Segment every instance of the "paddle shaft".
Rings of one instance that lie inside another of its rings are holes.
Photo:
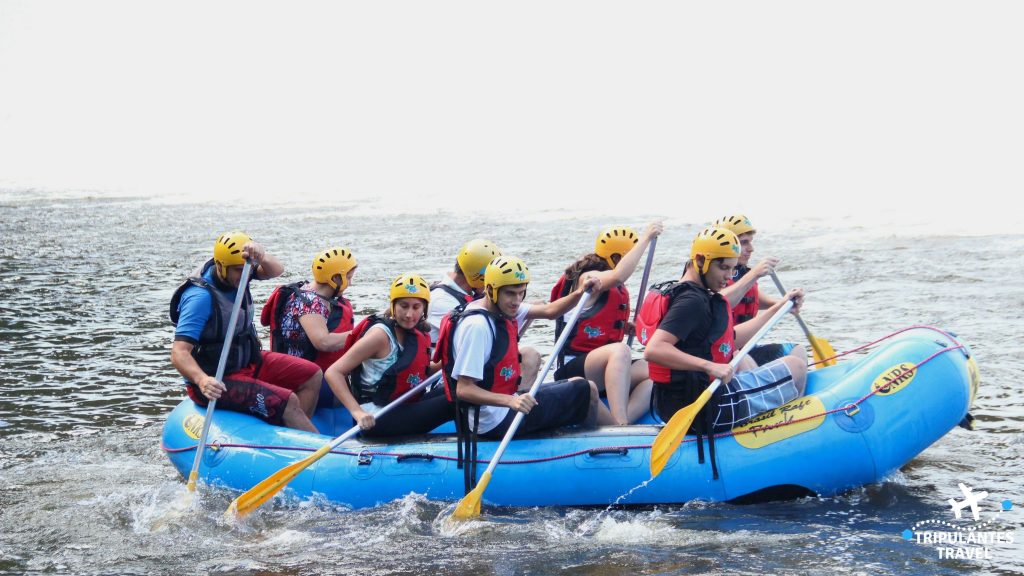
[[[750,351],[781,319],[793,306],[792,300],[787,300],[775,315],[772,316],[748,341],[734,356],[729,364],[734,370],[739,363]],[[708,388],[709,396],[721,385],[721,379],[715,379]]]
[[[568,338],[581,312],[585,306],[590,296],[590,292],[584,292],[574,310],[572,316],[557,341],[542,370],[538,375],[527,394],[533,396],[548,373],[552,365]],[[525,415],[518,411],[515,417],[493,456],[483,475],[489,477],[499,461],[501,456],[514,435]]]
[[[802,319],[798,313],[793,314],[815,352],[818,354],[819,358],[823,360],[828,357],[820,347],[820,346],[806,324]],[[787,292],[773,269],[770,273],[772,279],[780,293],[784,296]]]
[[[252,264],[246,261],[243,267],[230,317],[215,376],[218,381],[223,381],[225,368],[239,315],[241,306],[248,283],[252,268]],[[188,490],[194,492],[199,469],[216,404],[216,399],[210,399],[207,406],[202,430],[188,482]]]
[[[651,241],[648,250],[645,266],[637,299],[637,303],[634,312],[633,320],[634,328],[641,307],[644,299],[655,250],[657,242],[657,237],[653,237]],[[630,334],[627,340],[627,347],[631,347],[636,334]]]

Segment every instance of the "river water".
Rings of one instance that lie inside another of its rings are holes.
[[[542,298],[564,265],[589,249],[598,229],[615,223],[641,227],[645,219],[537,211],[511,222],[498,217],[346,210],[175,204],[143,198],[93,198],[21,192],[0,195],[0,573],[148,574],[157,573],[312,574],[735,574],[1014,574],[1024,572],[1024,460],[1021,313],[1024,301],[1023,235],[950,235],[941,231],[806,220],[760,232],[755,256],[773,254],[784,258],[779,270],[783,283],[808,289],[804,318],[839,351],[852,348],[913,324],[930,324],[956,332],[974,350],[983,380],[974,408],[978,430],[955,429],[889,479],[839,496],[745,506],[703,502],[639,509],[488,509],[482,519],[453,528],[443,522],[452,506],[413,495],[374,509],[353,511],[314,501],[275,503],[236,527],[218,521],[234,494],[203,489],[195,509],[180,511],[184,484],[158,447],[163,417],[183,397],[180,381],[169,362],[168,298],[185,273],[205,259],[216,235],[230,228],[244,229],[287,265],[286,281],[304,276],[312,252],[333,243],[350,246],[361,262],[349,295],[359,316],[383,308],[388,279],[410,270],[436,279],[448,268],[459,243],[483,235],[529,263],[533,276],[530,298]],[[936,546],[902,540],[902,531],[925,519],[952,520],[947,498],[961,498],[958,482],[990,493],[983,507],[1008,500],[1014,507],[999,516],[999,527],[1014,539],[989,547],[983,559],[942,559]],[[673,215],[658,246],[651,282],[677,277],[698,223]],[[526,342],[550,351],[553,326],[541,322],[526,336]],[[796,323],[782,322],[773,337],[801,340]],[[265,300],[274,283],[262,283],[253,290],[257,301]],[[640,273],[629,281],[635,295]]]

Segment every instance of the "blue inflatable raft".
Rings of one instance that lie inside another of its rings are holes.
[[[825,496],[884,479],[963,421],[979,384],[978,371],[968,349],[947,332],[927,327],[913,327],[885,340],[871,352],[810,373],[806,395],[716,439],[719,479],[713,479],[709,462],[698,463],[696,439],[688,436],[658,477],[634,491],[649,478],[650,446],[661,427],[653,424],[603,428],[587,431],[568,429],[511,441],[484,495],[485,504],[507,506],[642,505],[680,503],[691,500],[726,501],[795,496],[811,493]],[[433,499],[456,501],[464,496],[463,471],[457,468],[455,435],[437,430],[433,434],[382,441],[351,439],[298,475],[285,490],[302,499],[319,494],[329,501],[357,508],[374,506],[416,492]],[[345,409],[318,410],[314,422],[323,435],[271,426],[242,413],[216,411],[199,476],[206,482],[241,492],[327,443],[353,425]],[[205,412],[186,399],[169,414],[163,432],[163,448],[183,478],[189,474]],[[481,474],[498,443],[481,440],[478,455]]]

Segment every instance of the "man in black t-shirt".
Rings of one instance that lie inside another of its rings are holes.
[[[691,255],[680,282],[672,291],[669,307],[646,347],[645,353],[655,385],[654,400],[656,413],[665,422],[679,409],[692,403],[714,378],[726,383],[721,389],[721,395],[707,405],[715,431],[729,429],[745,422],[760,413],[778,407],[803,394],[806,378],[806,351],[798,345],[784,357],[750,371],[737,374],[729,363],[736,349],[743,346],[787,300],[794,300],[793,311],[798,311],[803,298],[803,290],[794,289],[765,313],[734,328],[730,304],[720,294],[732,277],[740,250],[736,235],[727,229],[709,227],[696,236],[691,248]],[[694,429],[703,431],[702,418],[695,418]]]

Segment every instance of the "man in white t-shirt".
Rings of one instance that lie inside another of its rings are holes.
[[[445,363],[446,385],[455,387],[449,393],[465,404],[479,407],[479,419],[471,418],[470,426],[478,435],[489,438],[499,438],[505,435],[517,411],[526,415],[517,431],[517,436],[538,430],[577,424],[593,426],[596,421],[599,399],[597,388],[592,382],[579,378],[545,384],[539,387],[535,396],[516,394],[522,370],[518,357],[517,331],[523,322],[535,318],[554,319],[566,313],[576,304],[585,289],[600,289],[596,280],[587,282],[566,296],[546,304],[525,304],[524,300],[529,280],[529,271],[524,262],[514,257],[495,258],[487,267],[485,274],[485,297],[468,305],[448,334],[442,333],[440,345]]]
[[[487,266],[493,259],[501,255],[500,251],[494,243],[484,239],[472,239],[459,249],[453,270],[445,274],[441,281],[431,284],[431,304],[428,314],[428,321],[431,327],[431,344],[436,345],[441,324],[444,317],[457,307],[482,298],[485,282],[485,274]],[[522,346],[520,350],[523,381],[527,388],[533,383],[540,368],[541,356],[534,347]]]

